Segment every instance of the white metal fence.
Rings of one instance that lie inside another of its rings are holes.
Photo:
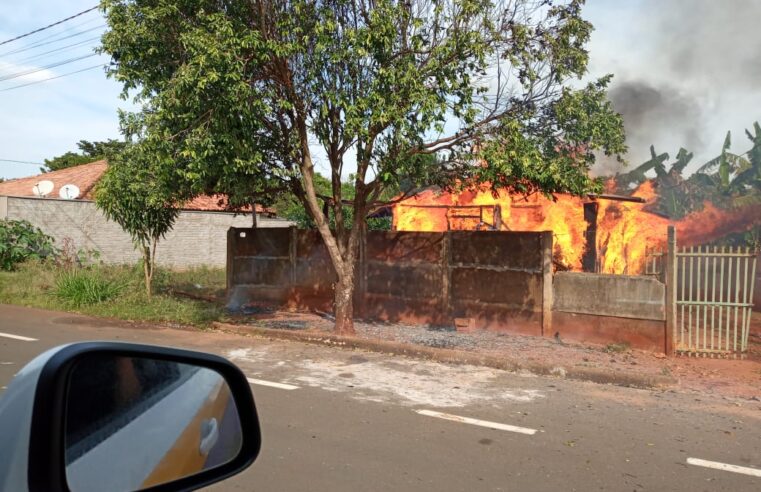
[[[747,248],[704,247],[703,246],[677,249],[673,259],[676,263],[676,318],[674,338],[674,349],[679,353],[721,356],[742,354],[747,351],[755,277],[757,253]]]
[[[666,284],[667,338],[667,352],[707,357],[743,357],[747,351],[753,304],[758,252],[749,248],[700,246],[678,248],[675,230],[669,226],[667,252],[656,249],[647,249],[644,274],[655,277]]]

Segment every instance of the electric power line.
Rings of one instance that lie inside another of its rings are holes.
[[[43,165],[45,164],[41,163],[26,161],[7,159],[0,159],[0,162],[5,162],[22,164],[37,165]]]
[[[76,57],[56,62],[40,67],[33,69],[15,73],[3,76],[0,76],[0,82],[1,82],[28,75],[43,71],[49,69],[72,63],[98,55],[97,53],[92,53],[87,55]]]
[[[52,77],[23,84],[18,85],[2,89],[0,89],[0,92],[4,92],[25,87],[49,81],[72,75],[80,73],[102,67],[105,68],[106,65],[98,64],[78,70]]]
[[[66,18],[43,27],[15,37],[4,41],[0,42],[0,46],[34,34],[48,29],[73,19],[98,8],[97,4],[96,6],[95,6]]]
[[[71,24],[64,26],[64,30],[56,32],[53,32],[45,36],[41,37],[35,39],[34,43],[45,41],[60,35],[70,33],[79,28],[95,22],[102,22],[103,18],[99,16],[97,17],[93,17],[84,21]]]
[[[106,26],[106,24],[102,24],[76,33],[56,38],[46,42],[41,42],[34,44],[30,45],[26,47],[13,50],[2,53],[0,53],[0,57],[14,54],[23,52],[42,46],[58,42],[63,40],[68,39],[82,35],[92,31]]]
[[[96,36],[79,42],[67,45],[51,50],[34,55],[24,58],[16,60],[12,63],[18,64],[22,64],[27,62],[33,60],[43,57],[46,55],[64,50],[70,48],[81,46],[95,40],[100,39],[100,36]]]

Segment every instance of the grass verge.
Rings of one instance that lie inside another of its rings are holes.
[[[156,293],[149,299],[145,292],[142,273],[140,266],[96,266],[71,270],[56,267],[50,263],[38,262],[29,262],[21,265],[14,271],[0,271],[0,303],[12,304],[46,309],[70,311],[90,315],[133,321],[168,323],[206,327],[212,322],[224,319],[224,309],[220,304],[185,298],[172,293],[178,291],[187,291],[208,296],[221,297],[224,292],[225,272],[221,269],[202,268],[180,271],[158,270],[154,278],[154,289]]]

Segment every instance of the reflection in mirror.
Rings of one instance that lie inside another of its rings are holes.
[[[77,361],[70,376],[66,401],[65,444],[66,479],[72,492],[99,491],[131,491],[177,480],[230,462],[240,453],[242,442],[240,422],[234,399],[226,382],[220,374],[207,368],[157,359],[128,357],[111,354],[87,354]]]

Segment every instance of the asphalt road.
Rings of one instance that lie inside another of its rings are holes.
[[[515,491],[590,490],[761,491],[761,402],[727,400],[709,395],[639,390],[516,374],[470,366],[455,366],[378,354],[208,332],[136,328],[75,315],[0,305],[0,388],[4,389],[15,373],[28,361],[49,347],[73,341],[99,339],[161,344],[218,353],[232,359],[255,381],[253,387],[263,429],[263,450],[257,462],[246,472],[209,488],[218,491],[279,490],[297,491],[432,490],[442,491],[507,490]]]

